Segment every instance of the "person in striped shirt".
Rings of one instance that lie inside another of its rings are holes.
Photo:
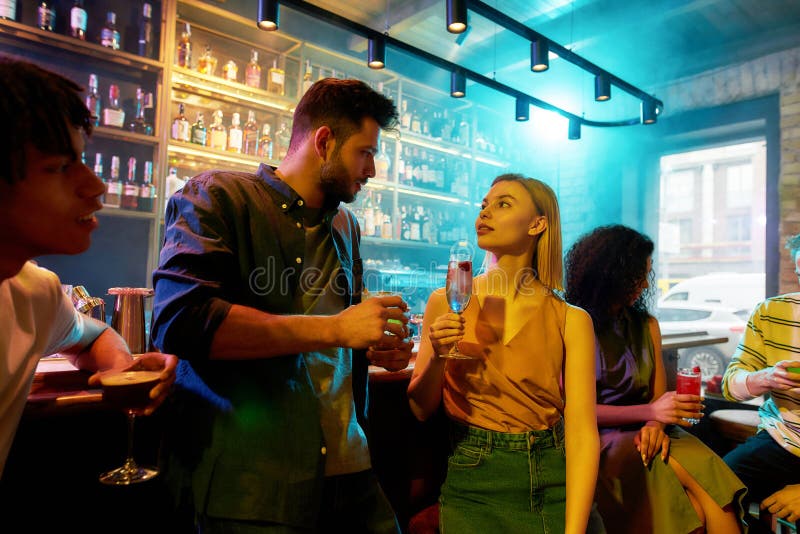
[[[758,433],[726,455],[724,460],[748,488],[747,501],[760,503],[760,507],[790,522],[797,522],[800,517],[800,291],[766,299],[752,312],[744,335],[723,377],[723,394],[731,400],[745,400],[767,394],[765,401],[759,410],[760,421]],[[789,239],[786,248],[790,250],[796,273],[800,276],[800,233]],[[754,524],[749,531],[758,533],[764,526]]]

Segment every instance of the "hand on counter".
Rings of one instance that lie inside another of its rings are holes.
[[[161,371],[159,383],[150,391],[150,397],[152,401],[144,410],[144,415],[151,415],[156,409],[166,398],[170,391],[171,387],[175,380],[175,374],[178,361],[178,358],[174,355],[157,352],[150,352],[139,355],[136,355],[136,360],[126,367],[119,369],[107,370],[98,372],[91,376],[88,381],[89,385],[101,386],[101,376],[108,373],[117,373],[121,371]]]

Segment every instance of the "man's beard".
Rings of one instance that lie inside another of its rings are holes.
[[[348,172],[341,160],[338,150],[332,156],[331,160],[322,164],[320,171],[320,184],[325,196],[325,203],[331,205],[338,205],[339,202],[350,203],[355,199],[355,195],[352,191],[352,185],[348,178]]]

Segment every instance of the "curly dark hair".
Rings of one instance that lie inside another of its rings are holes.
[[[581,237],[575,242],[566,255],[566,301],[586,310],[592,317],[597,335],[601,342],[613,328],[616,320],[623,311],[633,323],[630,329],[636,345],[640,345],[640,335],[649,319],[648,304],[654,293],[654,273],[647,273],[647,258],[652,256],[654,249],[653,241],[644,234],[623,225],[610,225],[597,228]],[[644,290],[631,306],[630,301],[645,277],[649,277],[650,287]]]
[[[354,79],[325,78],[316,82],[309,88],[296,107],[293,118],[293,126],[288,153],[294,152],[298,145],[298,141],[314,130],[323,125],[329,126],[338,142],[338,147],[362,127],[362,120],[367,117],[373,118],[383,130],[390,130],[396,127],[398,116],[397,110],[392,100],[375,91],[362,81]]]
[[[92,132],[91,115],[80,95],[82,88],[67,78],[27,62],[8,57],[0,56],[0,113],[0,119],[4,125],[0,138],[0,180],[12,183],[23,180],[26,168],[25,147],[31,145],[43,153],[75,156],[69,127],[82,128],[88,136]]]

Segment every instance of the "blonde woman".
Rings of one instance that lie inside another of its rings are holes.
[[[442,532],[582,533],[586,530],[598,467],[599,441],[596,425],[593,370],[594,338],[591,320],[583,310],[568,304],[555,292],[562,289],[563,272],[559,210],[554,191],[543,182],[511,173],[497,177],[483,201],[475,226],[478,246],[495,256],[496,262],[482,275],[475,277],[471,301],[461,315],[450,313],[443,289],[433,293],[426,306],[419,352],[408,391],[411,409],[420,421],[429,418],[442,403],[452,425],[452,450],[440,499]],[[454,344],[475,360],[442,359]]]

